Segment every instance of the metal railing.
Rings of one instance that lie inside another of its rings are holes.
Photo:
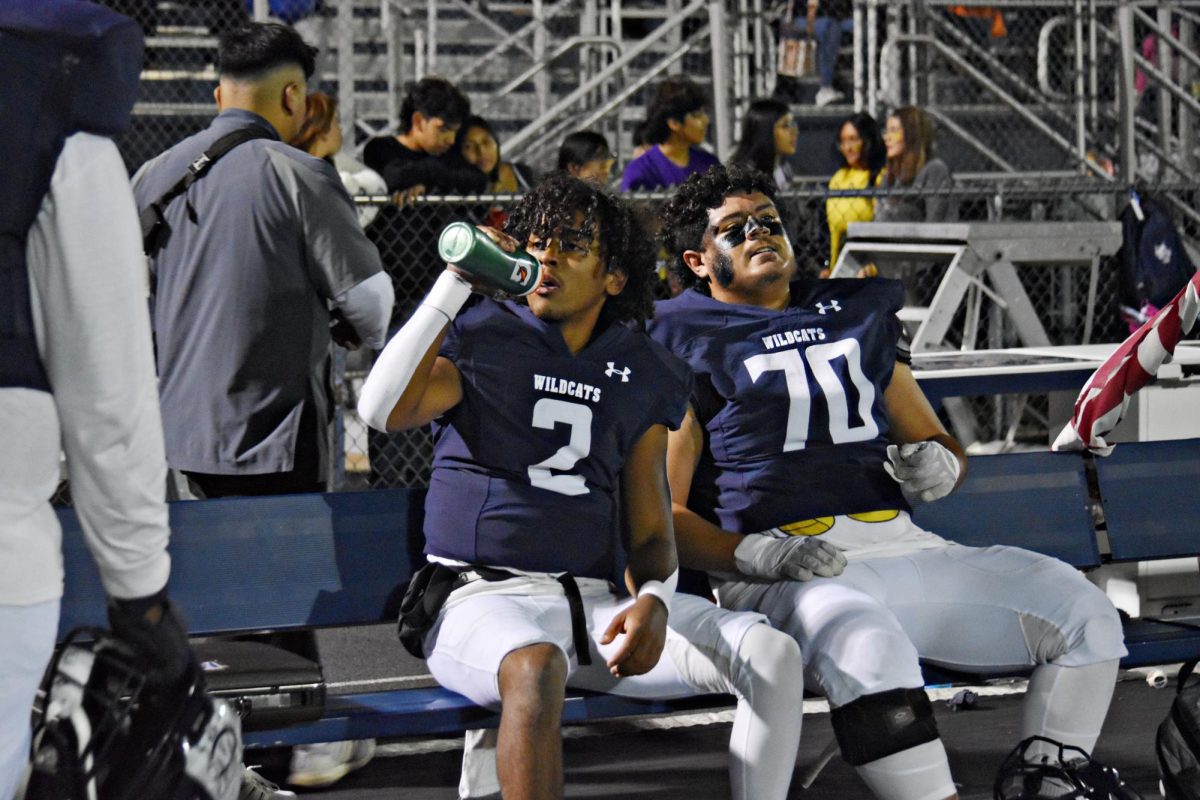
[[[824,176],[805,179],[779,195],[800,269],[812,275],[830,263],[829,214],[838,207],[828,201],[852,197],[897,197],[918,201],[936,196],[950,199],[960,221],[1030,221],[1068,225],[1075,221],[1111,220],[1123,203],[1125,188],[1072,171],[1014,173],[1000,177],[990,173],[958,174],[955,187],[934,193],[909,190],[830,191]],[[397,288],[398,320],[406,317],[431,284],[441,264],[425,252],[445,223],[452,219],[479,220],[499,209],[506,210],[521,198],[510,194],[464,197],[422,197],[410,208],[392,208],[388,197],[356,198],[360,204],[389,206],[368,229]],[[1119,267],[1116,258],[1104,258],[1094,273],[1084,266],[1049,265],[1021,270],[1021,280],[1049,337],[1054,344],[1121,340],[1129,332],[1118,311]],[[430,443],[423,433],[394,436],[367,433],[353,412],[355,393],[371,364],[360,353],[354,354],[345,372],[339,402],[346,457],[336,486],[347,489],[368,486],[423,485],[429,470]],[[967,318],[967,308],[955,320],[948,347],[971,343],[974,330],[980,332],[982,347],[1014,346],[1018,334],[1005,317],[986,304],[973,310],[980,318]],[[1015,420],[1006,415],[1004,400],[977,397],[971,401],[982,436],[1001,438]],[[917,300],[931,298],[942,280],[939,269],[918,267],[911,272],[909,287]],[[1152,186],[1155,196],[1190,203],[1200,196],[1200,180]],[[629,194],[651,218],[670,192]],[[659,295],[665,297],[673,291],[664,265],[660,265]],[[1185,232],[1196,232],[1200,223],[1184,223]],[[1036,429],[1037,419],[1028,419],[1025,424]]]
[[[1077,0],[1055,3],[1003,0],[965,4],[934,0],[883,3],[879,0],[855,0],[855,52],[865,51],[863,73],[855,73],[855,106],[878,116],[883,107],[910,104],[922,105],[983,161],[1003,170],[1002,159],[989,149],[988,137],[969,127],[963,118],[984,110],[1001,111],[1013,122],[1012,135],[1045,137],[1056,149],[1103,175],[1102,153],[1117,155],[1116,177],[1126,184],[1145,177],[1161,178],[1163,170],[1183,176],[1194,175],[1197,160],[1195,132],[1200,106],[1195,78],[1200,74],[1200,56],[1193,51],[1200,1],[1135,2],[1128,0]],[[979,6],[1004,16],[1010,27],[1005,39],[995,39],[963,25],[952,6]],[[944,68],[976,89],[973,98],[956,104],[935,90]],[[1160,174],[1148,176],[1146,164],[1156,164]],[[878,47],[875,37],[884,30],[886,42]],[[1152,94],[1153,105],[1142,99]]]
[[[611,116],[620,113],[624,103],[641,91],[652,81],[664,74],[680,59],[706,40],[710,34],[710,27],[706,25],[684,40],[680,48],[630,83],[600,106],[574,114],[548,115],[539,128],[536,121],[525,128],[530,132],[530,137],[517,152],[522,153],[540,154],[552,147],[571,129],[582,129],[594,126]],[[513,139],[506,146],[513,149]]]
[[[506,150],[516,156],[529,154],[535,142],[540,143],[545,140],[544,131],[549,125],[559,124],[563,116],[572,112],[579,113],[579,103],[630,65],[635,59],[654,48],[664,39],[682,28],[683,23],[694,15],[706,10],[707,0],[693,0],[676,16],[668,20],[597,72],[581,82],[578,86],[525,126],[505,142]],[[668,68],[664,61],[647,71],[659,75]],[[720,150],[720,136],[718,128],[718,150]],[[715,107],[715,117],[721,118]],[[714,86],[721,85],[716,83],[714,74]]]

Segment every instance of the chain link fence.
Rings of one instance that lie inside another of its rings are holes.
[[[879,46],[866,52],[867,68],[856,88],[856,104],[874,113],[905,105],[921,105],[942,127],[941,155],[962,170],[1015,171],[1073,169],[1087,162],[1095,169],[1157,181],[1191,179],[1198,159],[1194,131],[1200,108],[1200,62],[1195,47],[1200,1],[1123,3],[1112,0],[994,0],[963,3],[938,0],[881,4],[876,0],[857,0],[857,18],[874,31]],[[1125,164],[1121,156],[1136,152]]]
[[[824,185],[808,184],[781,193],[781,199],[801,273],[816,276],[831,266],[829,200],[850,197],[876,202],[889,197],[914,202],[937,201],[953,209],[952,215],[962,222],[1026,221],[1062,226],[1081,221],[1112,220],[1125,203],[1125,192],[1097,179],[1063,179],[973,183],[966,181],[937,194],[873,190],[831,193]],[[378,247],[398,298],[392,325],[401,325],[422,298],[442,267],[435,250],[438,233],[452,220],[498,223],[517,196],[472,198],[422,198],[410,207],[385,206],[366,232]],[[1129,331],[1118,310],[1118,262],[1114,255],[1100,259],[1093,289],[1090,264],[1038,265],[1020,268],[1020,279],[1052,344],[1121,341]],[[390,435],[367,431],[354,411],[358,391],[370,367],[370,354],[351,353],[340,381],[338,434],[346,457],[333,484],[342,489],[427,485],[432,448],[427,431]],[[964,403],[973,419],[972,437],[983,441],[1013,439],[1045,445],[1048,437],[1048,401],[1043,397],[969,397]],[[983,332],[976,346],[993,348],[1020,346],[1017,331],[995,303],[983,302],[978,319],[968,319],[968,308],[959,308],[943,347],[956,350],[967,337]],[[916,304],[929,303],[942,279],[943,269],[918,263],[906,282],[911,297]],[[1200,193],[1199,184],[1165,186],[1155,190],[1192,204]],[[628,196],[646,210],[643,219],[653,224],[664,196],[660,194]],[[666,298],[674,292],[663,261],[660,265],[659,295]],[[1180,226],[1185,234],[1198,234],[1186,223]],[[947,417],[948,425],[962,429],[963,424]]]
[[[396,133],[405,86],[420,76],[439,75],[452,81],[472,100],[473,110],[489,119],[503,144],[592,77],[605,72],[620,55],[637,48],[636,55],[580,96],[568,112],[554,116],[532,137],[526,130],[519,157],[541,172],[551,166],[560,140],[570,130],[587,126],[602,131],[621,155],[632,151],[632,135],[654,86],[666,73],[685,73],[707,84],[711,72],[707,16],[703,10],[674,21],[671,16],[684,5],[681,0],[629,5],[618,17],[593,8],[587,13],[573,0],[535,4],[448,0],[436,4],[415,0],[97,0],[137,20],[145,34],[146,56],[131,130],[117,141],[130,172],[182,139],[206,127],[217,111],[214,101],[219,36],[256,18],[288,23],[319,50],[317,69],[308,86],[337,98],[347,153],[359,156],[370,137]],[[563,127],[569,118],[579,121],[575,127]],[[673,23],[659,35],[665,19]]]
[[[920,105],[936,118],[942,131],[939,155],[965,171],[1013,171],[1073,169],[1090,155],[1096,162],[1117,158],[1118,45],[1110,38],[1114,25],[1114,4],[1012,0],[986,3],[930,2],[889,4],[879,14],[877,94],[862,99],[871,112],[907,105]]]
[[[1032,221],[1050,224],[1113,218],[1126,200],[1115,184],[1081,174],[1080,155],[1091,159],[1087,169],[1098,177],[1116,151],[1116,43],[1112,31],[1115,3],[1014,0],[986,3],[856,1],[856,21],[876,21],[876,52],[868,55],[865,75],[856,76],[856,101],[882,117],[882,109],[915,102],[925,106],[938,125],[938,153],[958,175],[958,183],[939,198],[960,221]],[[478,107],[500,117],[501,137],[592,69],[603,63],[603,47],[564,54],[542,78],[527,81],[522,98],[491,99],[491,92],[521,73],[520,43],[499,49],[482,70],[474,66],[510,33],[525,29],[531,21],[506,6],[484,22],[464,3],[437,5],[442,44],[433,47],[419,35],[431,5],[413,0],[269,0],[266,8],[322,49],[312,86],[340,97],[345,140],[358,146],[395,125],[401,79],[432,65],[417,62],[435,52],[437,72],[459,78]],[[102,0],[140,22],[147,37],[146,63],[132,130],[119,144],[130,171],[212,121],[218,35],[253,18],[249,0]],[[438,232],[449,220],[497,221],[516,197],[422,199],[406,209],[383,203],[366,233],[376,243],[396,289],[395,325],[406,318],[441,268],[433,252]],[[358,388],[370,367],[370,354],[338,352],[335,385],[339,410],[335,433],[340,453],[330,485],[339,489],[427,484],[432,445],[426,432],[389,436],[367,432],[353,412]],[[1118,341],[1127,333],[1116,309],[1117,268],[1114,258],[1101,260],[1091,304],[1088,268],[1059,266],[1021,270],[1021,278],[1051,342]],[[783,194],[800,269],[811,275],[832,267],[830,223],[838,224],[838,198],[877,202],[882,192],[860,191],[832,196],[822,180],[805,182]],[[1046,436],[1045,398],[977,398],[968,400],[982,439]],[[1200,239],[1195,175],[1156,170],[1150,179],[1176,182],[1162,188],[1186,239]],[[705,21],[698,16],[672,33],[667,43],[680,54],[671,70],[701,76],[709,71]],[[980,346],[999,347],[1018,343],[1006,318],[987,302],[968,330],[986,332]],[[653,80],[624,97],[613,128],[622,146]],[[907,280],[913,302],[926,303],[938,286],[942,271],[918,264]],[[589,32],[632,42],[652,31],[658,20],[652,15]],[[584,32],[581,17],[554,13],[542,32],[557,39]],[[663,53],[648,49],[607,91],[630,89],[629,78],[650,70]],[[968,322],[960,310],[944,345],[961,346]],[[1187,66],[1152,54],[1146,63],[1165,65],[1171,75],[1189,76]],[[1200,3],[1183,2],[1173,22],[1189,33],[1188,12]],[[662,196],[637,196],[652,221]],[[1139,136],[1152,140],[1154,119],[1143,113]],[[1136,18],[1137,36],[1154,34],[1145,17]],[[1147,94],[1138,108],[1151,109],[1155,100]],[[672,293],[663,269],[661,295]]]

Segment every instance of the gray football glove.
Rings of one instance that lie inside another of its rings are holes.
[[[842,573],[847,563],[841,551],[818,537],[789,535],[776,528],[764,532],[745,535],[735,550],[734,555],[737,568],[744,575],[775,580],[784,579],[807,581],[815,577],[834,577]]]
[[[887,449],[888,462],[884,462],[884,467],[890,476],[900,484],[903,494],[910,503],[929,502],[948,495],[955,488],[960,472],[960,463],[956,456],[944,446],[934,440],[898,445],[889,445]]]

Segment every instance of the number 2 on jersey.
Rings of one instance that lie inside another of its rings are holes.
[[[553,430],[559,422],[570,426],[569,441],[548,458],[527,468],[530,482],[534,486],[567,495],[582,495],[589,491],[581,474],[552,474],[551,470],[563,471],[571,469],[579,461],[589,455],[591,443],[591,425],[593,416],[591,408],[584,405],[551,398],[541,398],[534,405],[532,425],[537,428]]]
[[[828,407],[829,433],[832,444],[870,440],[878,435],[879,429],[872,412],[876,389],[862,371],[860,346],[857,340],[850,338],[832,342],[811,345],[804,352],[794,349],[759,354],[744,360],[752,382],[756,382],[763,373],[777,370],[783,372],[789,397],[789,408],[782,452],[804,449],[808,440],[812,402],[807,374],[810,370]],[[838,358],[845,358],[846,372],[858,395],[857,415],[862,425],[850,426],[849,402],[845,388],[831,363]]]

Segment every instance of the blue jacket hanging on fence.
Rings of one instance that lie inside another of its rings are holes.
[[[1130,325],[1131,331],[1135,330],[1177,294],[1196,271],[1168,211],[1149,195],[1130,190],[1130,204],[1120,214],[1123,230],[1123,242],[1119,255],[1119,299],[1122,315]]]

